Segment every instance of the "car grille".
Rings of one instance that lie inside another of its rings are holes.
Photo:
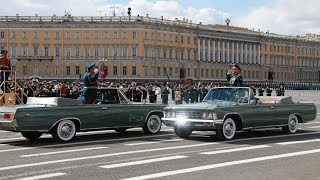
[[[176,117],[178,118],[183,117],[181,118],[194,119],[201,119],[201,113],[199,112],[174,112],[176,113]]]

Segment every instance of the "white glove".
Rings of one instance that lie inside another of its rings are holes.
[[[99,71],[96,67],[94,70],[94,73],[98,73]]]

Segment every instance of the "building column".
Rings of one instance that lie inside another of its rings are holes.
[[[215,44],[215,40],[213,40],[212,45],[212,58],[213,62],[216,62],[216,55],[215,57],[216,51]]]
[[[197,49],[198,47],[197,58],[198,56],[197,60],[200,61],[200,51],[201,53],[200,48],[200,38],[198,38],[198,44]]]
[[[239,52],[239,42],[236,42],[236,63],[239,63],[240,59]]]
[[[240,63],[244,63],[244,57],[243,59],[244,51],[244,45],[242,42],[240,45],[240,51],[241,51],[240,55],[241,55],[240,59]]]
[[[222,62],[226,62],[225,55],[225,41],[222,41],[222,54],[221,52],[222,56]]]
[[[260,48],[261,48],[260,44],[258,44],[257,49],[257,64],[261,64],[261,59]]]
[[[248,62],[248,45],[249,44],[245,43],[245,59],[244,60],[247,65]]]
[[[205,47],[205,39],[203,39],[202,42],[203,47],[202,48],[202,53],[203,61],[206,61],[205,56],[206,52]]]
[[[218,46],[217,49],[217,59],[218,57],[217,62],[221,62],[221,58],[220,53],[221,55],[220,48],[220,40],[218,40],[217,45]]]
[[[250,42],[249,47],[249,63],[252,64],[252,59],[253,53],[252,49],[252,45]]]
[[[230,43],[231,42],[227,41],[227,46],[226,50],[227,54],[226,52],[227,56],[227,62],[230,63],[231,62],[230,55]]]
[[[210,42],[211,40],[209,38],[208,43],[208,49],[207,47],[208,51],[207,49],[208,53],[208,62],[212,61],[211,60],[210,51],[211,53],[210,49],[211,51]]]
[[[231,44],[232,52],[231,50],[232,54],[231,52],[232,59],[231,57],[232,61],[232,63],[235,63],[235,57],[234,59],[235,55],[235,50],[234,45],[235,45],[233,41]]]

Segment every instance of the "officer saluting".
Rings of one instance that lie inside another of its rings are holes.
[[[232,76],[229,82],[230,82],[230,86],[242,87],[243,85],[243,79],[241,75],[240,74],[241,68],[238,66],[240,65],[234,64],[232,68]]]
[[[95,68],[95,63],[92,63],[87,66],[87,71],[84,75],[83,77],[83,81],[84,87],[82,91],[83,94],[86,98],[86,103],[88,104],[92,104],[96,98],[98,88],[97,85],[97,81],[99,76],[99,72],[97,68]]]

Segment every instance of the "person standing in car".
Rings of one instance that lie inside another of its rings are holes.
[[[241,75],[240,76],[241,67],[240,69],[239,65],[235,64],[232,67],[232,76],[229,82],[230,84],[230,86],[242,87],[243,85],[243,79]]]

